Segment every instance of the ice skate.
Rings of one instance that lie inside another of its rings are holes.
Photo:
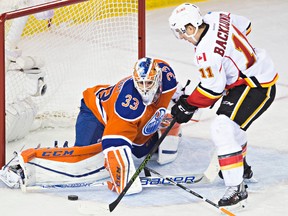
[[[248,195],[246,188],[248,188],[246,184],[243,181],[240,185],[236,186],[228,187],[223,197],[218,201],[218,205],[221,207],[224,207],[230,210],[239,210],[243,208],[245,208]]]

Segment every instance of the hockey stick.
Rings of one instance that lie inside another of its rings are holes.
[[[26,186],[22,185],[20,189],[24,192],[40,192],[53,189],[65,189],[70,188],[68,189],[83,188],[90,188],[102,186],[107,185],[107,183],[106,182],[102,182],[98,181],[100,182],[83,182],[75,183],[57,184],[46,184],[30,186]]]
[[[168,181],[164,178],[168,177],[178,183],[185,184],[205,184],[213,182],[218,174],[218,165],[215,161],[214,157],[212,157],[211,161],[207,169],[203,173],[191,174],[185,174],[169,176],[160,177],[156,176],[140,176],[141,186],[146,188],[151,187],[157,187],[162,186],[166,187],[168,186],[172,186],[171,182]],[[52,184],[48,184],[42,183],[41,185],[37,185],[29,186],[21,185],[21,190],[24,192],[37,192],[46,191],[51,189],[55,189],[88,188],[95,188],[101,186],[105,186],[108,184],[104,181],[84,182],[66,183]],[[12,188],[9,183],[0,174],[0,180],[7,185]],[[150,172],[145,166],[144,171]]]
[[[182,175],[166,176],[162,177],[154,176],[144,177],[140,177],[140,182],[141,180],[142,187],[156,187],[163,186],[165,187],[173,185],[170,182],[165,179],[166,177],[171,179],[178,183],[185,184],[191,184],[202,183],[204,184],[210,182],[210,180],[207,180],[205,175],[204,173],[202,174],[192,174]],[[82,182],[74,183],[52,184],[43,184],[39,185],[27,186],[22,185],[20,189],[24,192],[39,192],[51,189],[62,189],[89,188],[96,188],[102,186],[106,186],[108,182],[104,181],[96,181],[94,182]],[[0,180],[2,180],[0,175]]]
[[[201,199],[206,202],[215,207],[227,215],[231,216],[235,216],[235,215],[226,209],[222,207],[218,207],[220,206],[210,200],[204,197],[192,190],[186,187],[179,183],[178,183],[171,179],[166,177],[165,179],[170,182],[174,185],[179,187],[197,197]],[[164,178],[161,174],[154,170],[147,167],[146,167],[149,171],[159,176]]]
[[[142,186],[146,184],[145,180],[149,180],[150,182],[149,184],[152,185],[156,183],[157,186],[159,184],[158,180],[162,181],[160,182],[161,184],[172,185],[171,182],[166,180],[166,178],[169,178],[177,183],[186,184],[191,184],[200,183],[204,184],[211,183],[215,180],[218,175],[219,170],[220,170],[216,151],[214,151],[209,164],[205,171],[202,173],[190,175],[174,176],[162,176],[157,178],[153,177],[144,177],[146,178],[140,177],[140,178],[142,185]],[[145,167],[144,169],[145,171],[150,173],[151,168]]]
[[[109,204],[109,209],[111,213],[117,206],[127,192],[128,190],[134,182],[139,175],[141,171],[145,168],[146,165],[158,148],[164,139],[172,128],[176,122],[176,118],[173,118],[173,119],[170,124],[166,129],[159,139],[152,148],[145,158],[127,184],[123,190],[119,195],[116,200]]]

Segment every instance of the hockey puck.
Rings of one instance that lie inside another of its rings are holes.
[[[78,196],[76,195],[68,195],[68,200],[72,200],[73,201],[78,200]]]

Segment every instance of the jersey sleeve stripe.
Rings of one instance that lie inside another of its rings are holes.
[[[209,92],[204,90],[198,86],[193,92],[187,99],[187,102],[191,105],[195,106],[199,108],[203,108],[208,107],[212,105],[220,98],[221,98],[222,94],[217,94]]]
[[[204,88],[200,85],[195,89],[199,92],[199,93],[210,99],[214,100],[219,98],[222,96],[222,92],[221,94],[213,92],[214,91],[208,90]]]
[[[107,115],[104,108],[103,107],[100,100],[99,100],[97,96],[96,97],[96,102],[95,100],[96,106],[98,110],[101,115],[102,120],[106,125],[107,123]]]
[[[247,37],[250,33],[252,29],[251,27],[251,23],[250,22],[246,29],[246,35]]]

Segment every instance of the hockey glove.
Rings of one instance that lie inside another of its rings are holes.
[[[188,104],[186,100],[188,96],[189,95],[182,95],[176,103],[172,108],[171,110],[171,114],[176,118],[177,123],[179,123],[179,124],[188,122],[192,117],[194,113],[198,108],[199,107],[192,106]]]

